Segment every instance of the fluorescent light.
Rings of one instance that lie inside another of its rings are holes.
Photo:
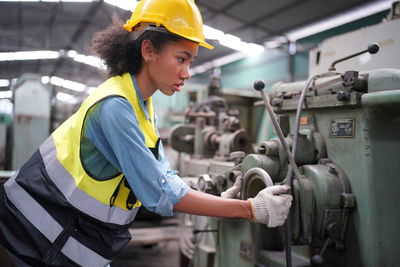
[[[88,86],[84,84],[68,80],[55,76],[50,77],[48,76],[43,76],[41,77],[41,81],[43,84],[47,84],[49,83],[53,85],[65,88],[76,91],[81,92],[87,90]]]
[[[87,86],[81,83],[76,82],[68,80],[63,79],[59,77],[53,76],[50,78],[49,78],[46,76],[45,75],[42,79],[42,81],[46,81],[48,80],[50,84],[57,86],[63,87],[68,89],[80,92],[84,92],[87,87]]]
[[[0,98],[11,98],[12,96],[12,91],[10,90],[6,91],[0,91]]]
[[[8,87],[10,85],[10,81],[7,79],[0,79],[0,87]]]
[[[82,63],[101,69],[106,69],[106,67],[104,63],[104,61],[97,57],[93,56],[80,54],[73,50],[71,50],[67,52],[67,56],[73,59],[74,61]]]
[[[9,61],[28,60],[51,59],[55,59],[59,58],[59,52],[54,51],[50,51],[44,50],[46,51],[30,51],[10,52],[1,52],[0,55],[0,61]]]
[[[66,93],[60,92],[58,92],[56,96],[57,99],[64,102],[68,102],[75,96]]]
[[[240,51],[241,47],[241,42],[242,42],[240,38],[230,34],[226,34],[220,39],[219,40],[220,44],[224,45],[225,46],[233,49],[236,50]]]
[[[219,30],[209,26],[205,25],[203,25],[204,34],[206,38],[212,40],[216,40],[222,45],[246,54],[249,55],[256,55],[261,53],[264,51],[264,47],[260,45],[252,43],[248,43],[243,41],[238,37],[230,34],[226,34],[223,32]]]
[[[323,20],[298,29],[292,30],[284,34],[287,36],[290,41],[295,41],[332,28],[348,23],[385,10],[390,9],[393,0],[379,0],[381,1],[376,1],[369,4],[363,5],[357,8],[351,9],[348,11],[338,15],[333,16]]]
[[[247,43],[244,45],[244,49],[243,52],[248,55],[251,56],[258,55],[264,52],[265,50],[266,49],[262,46],[257,44],[251,43]]]
[[[64,80],[64,82],[62,86],[69,89],[76,91],[81,92],[85,91],[86,87],[87,86],[81,83],[76,82],[68,80]]]
[[[193,75],[200,73],[202,73],[208,70],[213,68],[222,66],[247,57],[247,55],[240,52],[235,52],[237,53],[230,54],[226,56],[218,58],[195,67],[191,69],[190,70],[190,74]]]
[[[104,0],[104,2],[109,4],[112,5],[116,6],[122,9],[128,10],[129,11],[133,11],[136,7],[138,3],[137,1],[130,1],[112,0]]]
[[[85,91],[89,93],[95,89],[97,87],[90,87],[84,84],[65,79],[55,76],[50,77],[48,76],[42,76],[40,81],[44,84],[50,84],[61,87],[71,90],[79,92],[83,92]],[[0,87],[5,87],[9,85],[10,81],[7,79],[0,79]]]
[[[62,0],[59,2],[92,2],[95,0]]]
[[[41,82],[44,84],[48,84],[50,81],[50,77],[48,76],[42,76],[41,78]]]
[[[70,58],[77,62],[85,64],[101,69],[106,69],[104,61],[97,57],[93,56],[80,54],[73,50],[66,52],[62,50],[58,51],[48,51],[30,51],[8,52],[0,52],[0,61],[9,61],[32,60],[40,60],[57,59],[65,56]]]
[[[225,33],[219,30],[209,26],[205,25],[203,25],[203,29],[205,37],[208,39],[213,40],[217,40],[222,39],[225,34]]]
[[[91,2],[96,0],[0,0],[0,2]]]

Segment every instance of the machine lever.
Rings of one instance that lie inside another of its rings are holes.
[[[311,261],[312,266],[323,266],[324,260],[323,255],[326,249],[331,243],[333,240],[333,239],[329,237],[325,242],[319,254],[317,254],[312,257],[310,261]]]
[[[374,54],[378,52],[380,48],[378,44],[374,43],[371,44],[367,46],[369,47],[367,49],[356,53],[345,57],[334,61],[331,65],[328,70],[331,71],[336,71],[335,65],[338,63],[346,60],[357,56],[362,54],[368,52],[371,54]]]
[[[323,266],[324,262],[323,254],[324,254],[328,246],[332,244],[332,242],[336,241],[336,242],[340,240],[342,233],[343,229],[342,229],[341,225],[335,222],[331,222],[333,223],[329,223],[326,227],[326,233],[328,237],[324,243],[320,252],[312,257],[310,261],[313,267],[314,266]]]
[[[254,88],[258,91],[259,91],[264,101],[264,103],[266,110],[270,117],[276,131],[280,140],[285,153],[288,159],[289,163],[292,167],[296,178],[300,179],[301,175],[299,170],[294,160],[286,143],[285,138],[277,120],[271,106],[268,95],[263,91],[265,84],[262,80],[257,80],[254,84]]]
[[[300,199],[301,203],[306,203],[307,196],[305,194],[306,191],[304,183],[302,181],[302,177],[297,165],[295,162],[294,158],[291,154],[282,131],[280,127],[276,117],[272,109],[268,95],[263,91],[265,84],[262,80],[256,80],[253,85],[256,90],[260,92],[264,102],[265,108],[270,117],[277,134],[281,142],[281,144],[291,167],[293,170],[296,179],[300,188]],[[310,215],[307,211],[305,205],[301,205],[302,213],[304,215],[306,215],[302,217],[302,225],[304,234],[304,238],[306,243],[311,243],[312,239],[310,230],[308,228],[310,221]]]

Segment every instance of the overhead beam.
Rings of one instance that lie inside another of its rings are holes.
[[[100,0],[96,2],[93,2],[81,21],[78,26],[76,30],[73,34],[70,39],[70,42],[66,45],[64,49],[65,51],[69,51],[78,40],[81,36],[82,34],[91,23],[91,18],[95,17],[96,14],[99,10],[103,4],[104,0]],[[53,70],[50,75],[50,76],[54,76],[63,64],[64,64],[65,58],[62,57],[57,61]]]
[[[212,5],[206,4],[203,2],[197,2],[197,5],[201,7],[203,7],[214,13],[213,16],[222,14],[227,17],[240,22],[243,24],[247,24],[249,23],[242,18],[242,17],[231,14],[226,11],[230,9],[227,9],[223,10],[214,8]],[[254,27],[255,27],[268,34],[268,35],[273,34],[277,34],[276,32],[270,29],[268,29],[259,25],[255,25]],[[228,32],[231,33],[235,33],[232,31]]]

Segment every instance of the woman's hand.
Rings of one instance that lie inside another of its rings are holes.
[[[290,191],[290,187],[286,185],[277,185],[275,186],[270,186],[266,188],[261,191],[253,198],[249,198],[248,200],[251,204],[253,213],[253,221],[265,224],[270,228],[279,226],[283,225],[288,215],[292,200],[292,196],[288,194]]]

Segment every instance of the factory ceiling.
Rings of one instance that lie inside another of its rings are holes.
[[[109,4],[104,1],[80,2],[4,2],[0,1],[0,52],[30,51],[39,50],[66,51],[74,50],[83,55],[91,55],[90,46],[92,34],[97,31],[104,29],[111,21],[112,14],[115,13],[124,20],[130,17],[131,12]],[[289,32],[355,8],[359,8],[377,1],[359,0],[337,0],[333,1],[315,0],[197,0],[196,2],[203,16],[204,24],[236,36],[247,42],[263,45],[268,41],[280,36],[285,36]],[[92,66],[77,62],[68,57],[63,57],[55,59],[14,61],[0,61],[0,79],[9,79],[19,77],[25,73],[37,73],[43,76],[55,76],[92,86],[96,86],[104,80],[105,76],[101,70]],[[237,52],[212,40],[208,41],[215,46],[215,50],[200,49],[198,58],[193,67],[195,67],[216,58],[222,57]]]

